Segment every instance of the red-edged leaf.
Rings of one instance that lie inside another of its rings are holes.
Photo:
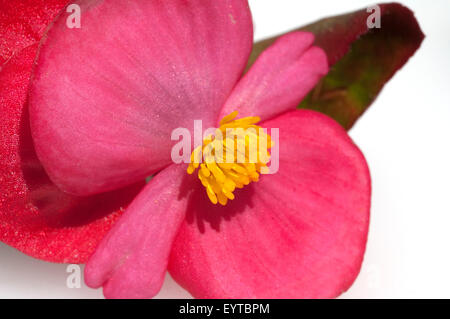
[[[407,8],[397,3],[379,4],[381,16],[381,28],[369,28],[367,22],[373,11],[367,12],[367,8],[355,12],[318,21],[300,29],[315,33],[316,39],[316,44],[326,51],[331,69],[329,74],[316,86],[299,107],[320,111],[330,116],[340,123],[345,129],[350,129],[356,121],[373,102],[386,83],[408,60],[420,46],[424,38],[422,31],[412,12]],[[277,37],[255,43],[250,62],[250,66],[263,50],[273,43]]]
[[[35,1],[0,1],[0,71],[0,236],[0,240],[31,256],[53,262],[81,263],[86,261],[104,235],[108,231],[123,209],[136,195],[144,183],[139,184],[120,191],[85,198],[75,197],[61,192],[48,178],[35,153],[29,127],[27,105],[26,101],[29,81],[38,46],[38,42],[51,19],[63,8],[66,1],[49,0]]]

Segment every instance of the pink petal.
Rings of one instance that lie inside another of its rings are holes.
[[[77,197],[64,193],[50,181],[36,155],[32,141],[28,118],[27,95],[31,72],[38,46],[37,43],[27,46],[14,48],[14,54],[1,68],[0,77],[0,240],[28,255],[46,261],[64,263],[85,263],[101,239],[108,231],[120,215],[122,211],[144,186],[143,182],[133,185],[121,190],[88,197]],[[46,10],[37,10],[27,18],[33,22],[33,17],[38,20],[57,13],[52,6]],[[10,33],[9,40],[20,46],[24,44],[17,38],[14,42]],[[32,25],[22,29],[33,30]]]
[[[295,109],[306,95],[328,71],[328,64],[326,54],[322,49],[312,46],[314,41],[314,34],[305,32],[293,32],[279,38],[273,45],[263,52],[249,71],[241,80],[233,91],[221,112],[222,117],[238,109],[241,116],[259,116],[264,120],[273,117],[291,109]]]
[[[287,113],[265,123],[267,127],[280,128],[280,171],[274,175],[264,175],[258,183],[253,183],[236,194],[236,199],[224,208],[211,205],[203,194],[202,186],[191,198],[191,203],[195,206],[188,214],[174,243],[169,265],[169,270],[174,278],[197,298],[334,298],[349,288],[359,272],[365,248],[368,233],[370,200],[370,176],[364,157],[342,128],[330,118],[312,111],[299,110]]]
[[[243,0],[206,1],[200,0],[142,1],[115,0],[111,1],[81,1],[81,29],[70,29],[65,25],[69,14],[64,12],[49,32],[40,52],[31,92],[31,125],[38,155],[50,177],[57,185],[67,192],[84,195],[115,189],[141,179],[170,164],[171,131],[178,126],[193,129],[193,119],[203,119],[205,125],[214,125],[219,111],[245,67],[252,43],[252,23],[247,1]]]
[[[158,293],[163,282],[172,243],[181,223],[185,216],[187,199],[183,182],[186,175],[186,167],[182,165],[171,165],[157,175],[136,198],[100,244],[96,251],[90,259],[85,270],[85,279],[88,286],[96,288],[104,285],[104,295],[109,298],[149,298]]]

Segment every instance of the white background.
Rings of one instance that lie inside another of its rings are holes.
[[[433,298],[450,297],[450,182],[450,80],[450,0],[403,0],[415,13],[427,37],[421,49],[385,88],[380,96],[352,130],[350,134],[365,154],[370,167],[373,180],[372,215],[368,245],[361,273],[352,288],[342,298],[407,298],[414,297]],[[91,290],[83,285],[81,289],[67,289],[66,284],[66,265],[50,264],[30,258],[0,243],[0,298],[102,298],[101,290]],[[251,0],[257,40],[312,22],[323,17],[367,7],[374,2],[362,0],[319,0],[315,1],[293,0]],[[190,295],[168,277],[158,298],[182,298]]]

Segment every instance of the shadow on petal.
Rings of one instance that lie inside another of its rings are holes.
[[[248,208],[253,208],[254,188],[258,186],[257,183],[253,183],[241,189],[236,189],[235,194],[236,198],[232,201],[228,201],[226,206],[211,203],[206,194],[205,189],[196,175],[190,175],[186,174],[183,180],[179,196],[180,199],[186,196],[189,196],[186,217],[186,221],[190,224],[196,223],[200,233],[205,233],[205,224],[206,224],[215,231],[220,232],[222,222],[228,222],[238,215],[243,213]]]

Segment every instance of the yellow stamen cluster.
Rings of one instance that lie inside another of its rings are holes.
[[[238,112],[235,111],[221,120],[220,125],[214,135],[210,135],[203,140],[203,144],[195,149],[191,155],[191,160],[187,170],[188,174],[193,174],[198,167],[198,177],[205,188],[208,197],[213,204],[219,203],[225,206],[229,200],[233,200],[235,197],[233,193],[236,188],[242,188],[252,182],[258,182],[260,173],[267,169],[267,164],[270,158],[270,153],[267,151],[274,145],[269,135],[264,133],[259,125],[255,125],[260,121],[260,117],[248,117],[236,119]]]

